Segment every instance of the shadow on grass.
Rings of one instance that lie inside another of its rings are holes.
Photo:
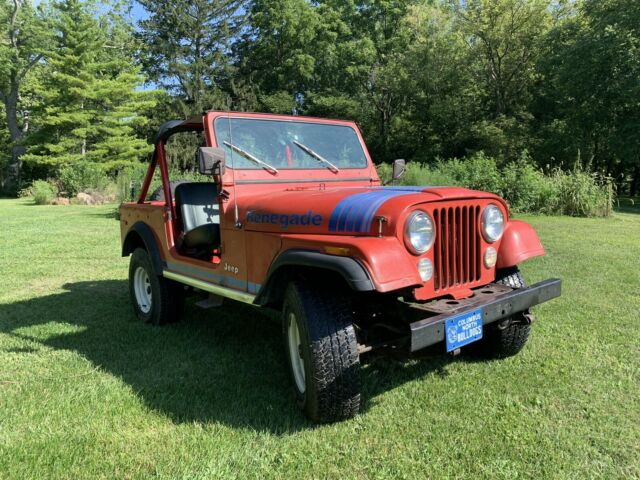
[[[0,306],[0,332],[17,337],[37,341],[52,348],[76,351],[101,369],[118,377],[128,384],[149,407],[169,417],[175,422],[219,422],[236,427],[243,427],[283,434],[314,427],[296,409],[292,398],[280,330],[276,314],[271,315],[250,306],[229,302],[219,309],[202,310],[192,305],[187,306],[183,323],[157,328],[139,323],[133,315],[129,300],[127,282],[122,280],[101,281],[64,284],[65,292]],[[426,353],[420,361],[407,361],[407,357],[377,354],[366,359],[363,374],[364,413],[381,393],[433,371],[446,376],[445,365],[452,361],[451,357]],[[29,332],[26,328],[39,325],[47,328]],[[41,339],[43,333],[52,332]]]

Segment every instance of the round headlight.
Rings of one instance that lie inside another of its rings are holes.
[[[430,216],[425,212],[417,210],[412,213],[408,216],[405,226],[405,242],[410,251],[416,254],[421,254],[426,252],[433,244],[435,233],[434,225]]]
[[[485,208],[482,215],[482,233],[486,241],[492,243],[500,239],[504,231],[504,216],[501,210],[497,206],[492,204]]]

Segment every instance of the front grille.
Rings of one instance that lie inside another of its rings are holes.
[[[436,236],[434,248],[434,283],[436,291],[453,288],[478,281],[481,275],[480,233],[478,229],[478,220],[480,213],[480,206],[460,206],[435,209],[433,215],[436,231]]]

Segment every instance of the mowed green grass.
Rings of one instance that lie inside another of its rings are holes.
[[[37,207],[20,200],[2,200],[0,206],[0,478],[428,478],[638,478],[640,474],[640,211],[628,210],[608,220],[555,217],[527,217],[540,234],[549,255],[527,262],[522,269],[530,282],[558,276],[564,278],[562,298],[536,308],[537,319],[530,342],[519,356],[501,361],[482,361],[430,353],[411,358],[378,356],[369,359],[363,369],[364,409],[356,419],[338,424],[317,426],[305,421],[293,406],[279,329],[272,317],[245,305],[227,303],[222,309],[204,311],[189,305],[183,323],[158,329],[136,322],[129,303],[126,278],[128,262],[119,255],[119,225],[111,216],[114,207],[52,206]]]

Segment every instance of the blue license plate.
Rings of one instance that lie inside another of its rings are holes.
[[[445,325],[445,331],[447,352],[452,351],[482,338],[483,325],[482,320],[482,310],[479,309],[458,315],[446,320]]]

